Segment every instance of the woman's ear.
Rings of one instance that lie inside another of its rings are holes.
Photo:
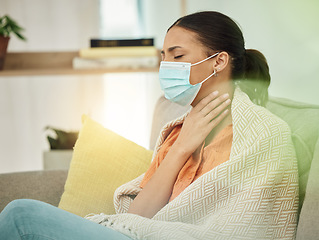
[[[230,57],[228,53],[224,51],[220,52],[215,58],[214,69],[215,69],[217,73],[223,70],[228,65],[229,61],[229,57]]]

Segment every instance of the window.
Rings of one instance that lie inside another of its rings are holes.
[[[117,38],[137,38],[143,36],[144,32],[143,21],[142,7],[141,0],[100,0],[100,22],[101,20],[100,29],[100,36],[104,38],[108,38],[112,39]]]
[[[104,80],[104,100],[103,125],[107,128],[140,145],[149,148],[150,133],[153,114],[155,103],[161,93],[158,81],[158,73],[137,73],[125,73],[105,74],[103,78]],[[100,0],[100,38],[113,39],[142,38],[145,36],[145,28],[143,22],[142,5],[141,0]]]

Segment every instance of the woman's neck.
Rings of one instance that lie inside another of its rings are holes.
[[[230,124],[232,124],[231,108],[231,104],[226,108],[230,110],[229,111],[228,115],[212,130],[206,138],[205,141],[205,146],[211,143],[219,132],[223,129]],[[219,95],[223,95],[224,93],[228,93],[231,100],[233,99],[234,89],[232,81],[226,81],[214,85],[209,88],[210,87],[208,86],[204,86],[207,87],[205,90],[209,90],[206,93],[206,95],[214,91],[219,91]]]
[[[212,130],[206,138],[205,141],[205,146],[209,145],[220,132],[226,127],[231,124],[232,124],[232,117],[230,113]]]

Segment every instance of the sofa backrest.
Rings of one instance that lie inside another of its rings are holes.
[[[319,130],[319,106],[301,103],[286,99],[280,98],[271,98],[268,102],[266,107],[273,113],[285,121],[290,127],[292,134],[292,138],[295,148],[298,162],[299,180],[299,185],[300,207],[304,200],[308,179],[311,166],[313,160],[317,142],[318,142]]]

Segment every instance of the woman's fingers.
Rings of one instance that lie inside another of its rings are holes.
[[[194,107],[186,118],[184,122],[180,133],[177,140],[176,139],[176,143],[183,147],[185,152],[192,154],[205,139],[214,127],[215,127],[224,119],[228,112],[224,110],[229,106],[230,102],[229,95],[225,94],[218,96],[219,92],[215,91],[203,99]]]
[[[210,121],[221,113],[225,107],[226,108],[230,103],[229,95],[230,94],[226,93],[214,99],[210,102],[201,110],[201,114]]]
[[[221,103],[207,114],[205,117],[207,121],[211,121],[212,120],[218,116],[220,114],[230,105],[231,101],[230,99],[226,99],[228,100],[224,101]]]
[[[209,125],[210,129],[214,129],[227,115],[229,112],[229,110],[227,109],[225,110],[212,120],[210,122],[208,125]]]
[[[194,111],[199,112],[200,112],[207,107],[207,105],[211,103],[213,100],[217,98],[219,93],[218,91],[215,91],[213,92],[204,98],[194,107]]]

